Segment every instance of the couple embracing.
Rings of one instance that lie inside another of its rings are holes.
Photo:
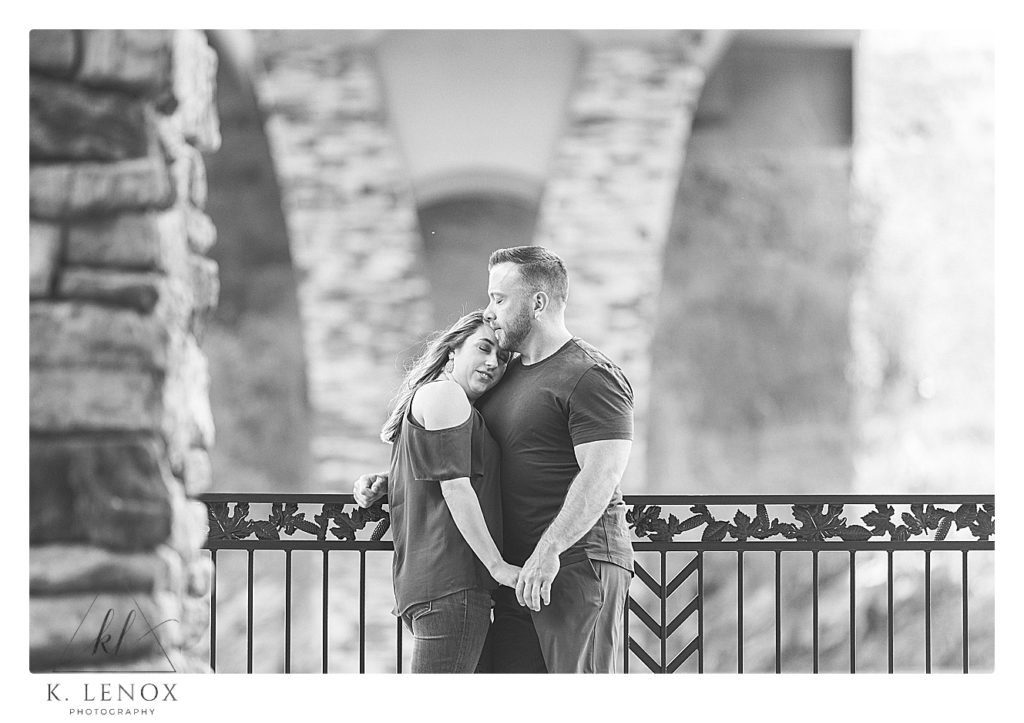
[[[619,484],[628,460],[633,430],[632,390],[621,370],[597,349],[567,331],[564,315],[568,289],[567,269],[560,257],[537,245],[496,250],[489,259],[488,307],[468,314],[436,337],[408,372],[380,436],[393,446],[389,472],[362,476],[353,484],[356,501],[366,507],[387,493],[395,551],[393,571],[396,609],[414,639],[412,672],[577,673],[622,672],[623,614],[634,563]]]

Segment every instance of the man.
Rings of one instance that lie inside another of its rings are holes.
[[[566,267],[558,256],[537,245],[496,250],[489,260],[489,302],[485,314],[502,349],[520,353],[508,366],[503,381],[477,402],[488,428],[502,449],[501,478],[505,561],[523,567],[515,591],[502,587],[495,592],[494,618],[480,669],[496,672],[621,672],[624,646],[622,620],[633,563],[619,483],[628,460],[632,436],[632,390],[622,371],[598,350],[568,332],[564,318],[568,287]],[[365,507],[385,493],[386,481],[382,475],[364,475],[353,485],[357,501]]]

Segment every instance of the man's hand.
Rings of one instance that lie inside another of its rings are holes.
[[[379,473],[375,474],[365,474],[359,477],[353,485],[353,494],[357,503],[360,507],[367,508],[371,506],[382,497],[387,494],[388,488],[388,477],[387,473]]]
[[[550,605],[551,586],[560,568],[560,562],[558,554],[550,547],[540,542],[523,567],[516,585],[516,593],[519,603],[535,611],[540,611],[541,603]]]

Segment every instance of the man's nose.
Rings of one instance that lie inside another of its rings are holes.
[[[483,320],[489,323],[495,319],[495,314],[491,310],[490,303],[485,309],[483,315]]]

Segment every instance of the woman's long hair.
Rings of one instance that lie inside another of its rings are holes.
[[[454,323],[447,331],[437,332],[428,339],[426,350],[409,366],[404,379],[392,401],[392,409],[381,431],[381,438],[384,442],[393,443],[399,434],[403,419],[416,392],[422,385],[435,379],[440,375],[448,360],[450,352],[461,346],[484,322],[482,308],[467,314]]]

